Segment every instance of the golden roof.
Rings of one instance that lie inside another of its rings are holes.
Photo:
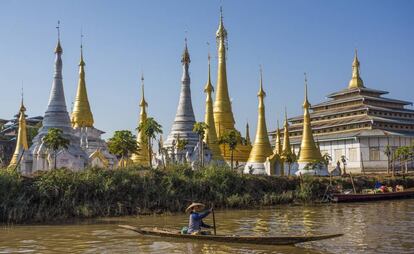
[[[304,117],[303,130],[302,139],[299,158],[297,162],[311,162],[318,161],[322,158],[320,151],[316,145],[314,139],[312,132],[311,122],[309,110],[310,104],[308,101],[307,90],[307,84],[306,73],[305,76],[305,97],[303,105],[304,111]]]
[[[268,135],[267,130],[265,115],[265,111],[264,98],[266,94],[263,89],[262,71],[260,71],[260,86],[258,94],[259,101],[258,108],[258,114],[257,127],[255,139],[252,149],[249,156],[248,162],[252,162],[261,163],[265,162],[267,157],[271,156],[273,154]]]
[[[23,103],[23,97],[22,99],[19,112],[19,124],[17,138],[15,150],[13,154],[12,158],[9,164],[9,167],[16,167],[19,162],[20,156],[22,156],[23,152],[23,151],[28,150],[27,133],[27,128],[25,114],[26,109]]]
[[[355,53],[353,62],[352,67],[352,77],[349,83],[348,88],[362,88],[364,87],[363,80],[361,79],[359,71],[360,65],[357,54],[357,50],[355,48]]]
[[[81,53],[79,67],[79,78],[77,92],[71,117],[72,126],[75,128],[89,127],[93,127],[94,122],[93,115],[91,111],[87,93],[85,78],[85,72],[84,68],[85,64],[83,57],[83,48],[81,44]]]

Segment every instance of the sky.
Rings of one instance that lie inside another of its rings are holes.
[[[0,4],[0,85],[1,91],[0,118],[11,119],[19,109],[21,88],[23,83],[25,105],[29,116],[43,115],[46,109],[53,77],[54,53],[57,38],[56,23],[61,21],[61,39],[63,50],[63,72],[66,101],[69,111],[75,97],[78,79],[80,35],[83,30],[84,53],[88,94],[95,121],[95,127],[107,132],[104,137],[109,138],[115,130],[135,130],[139,118],[140,76],[144,73],[146,98],[149,104],[149,115],[155,118],[163,127],[164,137],[168,134],[175,116],[180,90],[182,70],[180,61],[186,36],[191,58],[190,70],[193,107],[197,121],[204,121],[205,97],[203,90],[207,77],[207,55],[210,50],[212,57],[212,77],[214,86],[217,75],[217,56],[215,35],[218,25],[220,4],[223,8],[224,23],[228,33],[228,55],[227,64],[229,91],[237,128],[243,132],[247,120],[251,126],[251,137],[255,133],[257,117],[257,93],[259,85],[259,65],[263,66],[263,83],[267,96],[265,100],[268,130],[274,130],[278,118],[282,124],[285,106],[290,117],[302,114],[304,72],[308,74],[309,102],[316,104],[326,99],[327,94],[346,88],[350,79],[354,48],[358,49],[362,78],[367,87],[389,91],[388,97],[404,100],[414,101],[413,75],[414,71],[414,1],[373,0],[323,1],[230,0],[216,1],[165,0],[131,1],[100,0],[32,1],[2,0]]]

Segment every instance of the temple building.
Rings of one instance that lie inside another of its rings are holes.
[[[89,101],[86,87],[85,74],[85,64],[83,56],[83,45],[81,44],[80,60],[79,65],[79,78],[77,91],[71,116],[71,123],[76,135],[80,140],[80,147],[86,152],[89,157],[89,165],[93,167],[108,168],[115,168],[117,160],[116,156],[109,153],[106,142],[100,136],[106,132],[99,130],[94,127],[94,120]]]
[[[257,95],[259,101],[258,106],[258,114],[257,127],[255,139],[253,146],[249,155],[248,161],[245,165],[244,170],[245,173],[260,174],[266,174],[265,163],[267,158],[273,154],[268,135],[266,123],[265,112],[264,98],[266,94],[263,89],[262,71],[260,71],[260,86],[259,91]]]
[[[75,170],[83,169],[88,164],[88,155],[81,149],[79,139],[74,133],[66,106],[66,103],[64,93],[62,73],[62,60],[61,56],[63,52],[60,41],[60,36],[58,36],[58,41],[55,50],[55,65],[54,78],[50,94],[49,102],[43,120],[43,124],[39,131],[39,133],[34,137],[32,146],[29,149],[24,155],[21,162],[21,172],[28,174],[41,170],[49,170],[53,168],[54,160],[51,150],[47,149],[42,139],[48,132],[49,128],[57,128],[62,130],[64,137],[68,139],[70,143],[67,149],[58,151],[56,164],[58,168],[63,167],[69,168]]]
[[[144,133],[142,131],[138,131],[137,136],[137,142],[139,149],[138,153],[133,154],[131,158],[134,164],[146,166],[149,166],[149,157],[148,144],[148,140]],[[147,113],[146,109],[148,105],[145,99],[144,90],[144,78],[142,74],[141,81],[142,97],[139,105],[140,109],[140,116],[138,126],[142,123],[147,119]]]
[[[215,125],[218,137],[221,137],[227,130],[235,130],[235,122],[232,110],[232,107],[229,95],[227,79],[226,62],[227,35],[227,31],[224,26],[222,11],[221,11],[219,27],[216,33],[217,46],[218,50],[218,67],[217,78],[216,95],[213,108]],[[247,162],[250,152],[252,148],[250,142],[242,142],[242,139],[234,152],[234,159],[237,165],[240,162]],[[230,161],[231,154],[230,150],[224,145],[220,145],[221,152],[226,161]]]
[[[204,139],[204,143],[206,144],[206,148],[210,150],[212,156],[211,160],[216,161],[225,161],[221,154],[220,147],[219,147],[217,134],[215,126],[213,108],[213,104],[212,93],[215,91],[211,83],[210,60],[210,54],[208,57],[208,79],[204,89],[206,95],[205,112],[205,122],[208,127],[205,132]]]
[[[190,156],[191,156],[199,140],[198,135],[193,130],[195,122],[195,118],[192,104],[190,84],[189,67],[191,61],[187,45],[187,40],[185,40],[185,46],[181,61],[183,69],[183,72],[181,82],[181,89],[180,96],[175,118],[166,141],[163,143],[163,147],[168,151],[169,155],[173,157],[177,156],[180,161],[184,160]],[[176,144],[178,139],[185,140],[187,143],[184,150],[177,150]]]
[[[26,117],[25,113],[26,109],[23,102],[23,96],[22,98],[21,105],[19,111],[19,122],[18,131],[15,148],[12,158],[9,164],[9,167],[12,168],[18,166],[23,155],[28,149],[27,132],[26,121]]]
[[[346,169],[354,172],[386,170],[387,166],[387,158],[384,153],[385,147],[389,146],[393,150],[400,146],[410,145],[414,140],[414,110],[406,108],[411,102],[383,97],[387,92],[366,87],[360,75],[360,63],[356,51],[352,66],[352,77],[347,88],[329,95],[327,101],[311,106],[310,111],[311,127],[321,155],[328,154],[332,157],[329,167],[335,167],[337,162],[345,158]],[[294,151],[299,152],[301,144],[305,116],[298,116],[289,119],[291,125],[288,131]]]

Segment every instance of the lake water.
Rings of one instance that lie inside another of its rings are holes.
[[[118,228],[117,224],[128,224],[138,226],[163,226],[180,228],[187,224],[187,215],[183,214],[95,219],[68,224],[50,225],[2,225],[0,232],[0,253],[284,253],[354,253],[414,253],[414,199],[406,200],[386,201],[366,203],[339,204],[304,206],[291,206],[285,205],[267,209],[255,210],[224,210],[216,211],[217,230],[219,234],[258,235],[292,235],[338,233],[345,233],[343,237],[291,246],[268,246],[235,244],[174,240],[165,238],[141,236],[133,232]],[[211,224],[211,215],[204,221]]]

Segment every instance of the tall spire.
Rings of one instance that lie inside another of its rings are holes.
[[[283,155],[286,156],[286,155],[291,153],[292,152],[291,149],[289,134],[289,126],[287,116],[287,111],[285,107],[285,111],[284,128],[283,146],[282,151]]]
[[[281,135],[279,125],[279,121],[277,121],[277,127],[276,134],[275,147],[273,151],[274,155],[275,154],[281,155],[282,151],[282,145],[280,137]]]
[[[250,133],[249,128],[249,124],[250,123],[246,122],[246,126],[245,128],[246,134],[245,132],[246,143],[250,145],[251,143]]]
[[[224,26],[222,12],[222,8],[220,8],[220,18],[219,27],[216,33],[217,46],[218,50],[218,69],[217,80],[216,95],[214,105],[214,117],[217,131],[219,130],[219,136],[227,130],[234,129],[234,125],[235,123],[230,100],[228,89],[226,67],[226,60],[227,38],[227,32]]]
[[[260,68],[260,86],[258,94],[257,94],[259,102],[258,105],[258,114],[257,127],[255,139],[252,149],[249,156],[248,162],[262,163],[266,161],[266,158],[272,155],[272,151],[269,139],[266,125],[265,112],[264,98],[266,94],[263,89],[262,72]]]
[[[10,162],[9,167],[16,167],[19,162],[19,158],[21,157],[24,152],[28,150],[27,133],[26,117],[25,114],[26,109],[23,102],[23,94],[22,92],[21,106],[20,104],[19,114],[19,118],[18,123],[19,121],[18,132],[16,142],[15,150],[13,154],[12,158]]]
[[[355,49],[355,53],[354,58],[352,65],[352,77],[349,83],[348,89],[349,88],[362,88],[364,87],[363,80],[361,79],[359,71],[360,65],[357,54],[357,49]]]
[[[190,56],[187,43],[187,39],[185,39],[185,45],[181,60],[183,68],[183,72],[181,82],[181,89],[180,96],[175,118],[170,132],[167,139],[164,143],[164,147],[169,148],[173,148],[173,143],[178,135],[182,138],[188,141],[187,149],[190,151],[197,145],[198,141],[198,136],[193,130],[195,119],[192,103],[191,96],[189,68],[190,62]]]
[[[214,121],[212,93],[214,89],[211,83],[210,64],[210,54],[208,54],[208,77],[207,82],[204,89],[204,93],[206,93],[206,103],[205,122],[208,126],[205,133],[204,140],[213,155],[213,160],[219,161],[224,161],[223,157],[222,157],[218,142],[217,134]]]
[[[305,72],[305,96],[303,106],[304,112],[303,129],[301,147],[298,162],[312,162],[317,161],[321,159],[321,154],[315,143],[312,132],[311,124],[311,120],[309,111],[310,105],[307,94],[307,78]]]
[[[83,57],[83,44],[81,41],[80,50],[79,75],[79,78],[77,92],[75,100],[71,117],[72,126],[75,128],[89,127],[93,127],[94,122],[93,115],[91,111],[87,93],[85,78],[85,72],[84,68],[85,64]],[[81,34],[81,39],[83,38],[83,34]]]
[[[137,141],[139,147],[139,151],[135,154],[132,155],[131,160],[136,164],[144,165],[145,166],[149,166],[148,140],[144,133],[138,130]],[[140,107],[140,117],[139,121],[138,126],[142,123],[147,119],[147,114],[146,109],[148,105],[145,99],[144,88],[144,76],[142,73],[141,78],[141,91],[142,95],[141,100],[139,105]]]

